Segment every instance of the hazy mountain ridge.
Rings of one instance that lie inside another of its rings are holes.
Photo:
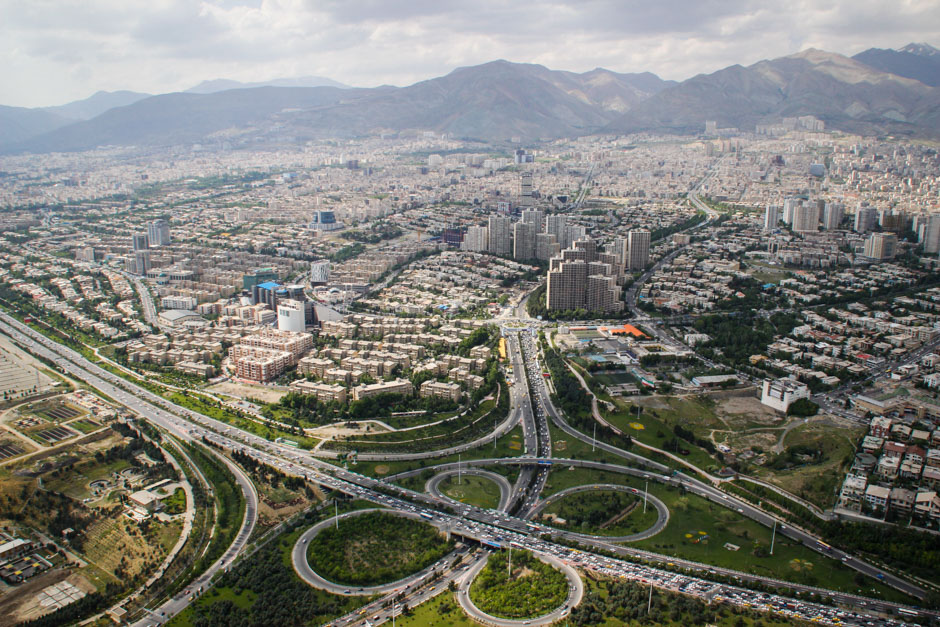
[[[244,82],[228,79],[215,79],[203,81],[196,85],[185,90],[185,93],[207,94],[236,89],[248,89],[260,87],[326,87],[349,88],[349,86],[326,77],[314,76],[305,76],[303,77],[281,78],[257,82]]]
[[[855,55],[851,58],[878,70],[913,79],[934,87],[940,86],[940,51],[926,44],[910,44],[898,50],[872,48]]]
[[[72,123],[72,120],[45,110],[19,107],[12,107],[0,105],[0,147],[11,145],[25,141],[32,137]]]
[[[934,123],[940,110],[940,91],[918,81],[879,71],[857,61],[837,54],[808,49],[798,54],[757,63],[747,67],[736,65],[708,75],[699,75],[654,95],[611,124],[606,130],[613,132],[648,130],[671,132],[701,132],[706,120],[716,120],[720,126],[750,130],[758,123],[773,123],[783,117],[813,115],[825,121],[830,128],[860,133],[881,132],[934,136],[940,132]]]
[[[619,133],[642,131],[701,133],[706,120],[716,120],[720,126],[752,130],[755,124],[779,122],[781,118],[813,114],[826,122],[829,128],[862,133],[889,133],[933,137],[940,135],[940,89],[837,54],[812,49],[793,55],[745,66],[735,65],[678,83],[663,80],[651,73],[622,74],[599,68],[583,73],[552,70],[539,65],[498,61],[456,69],[449,74],[401,88],[386,86],[368,89],[329,87],[250,87],[202,94],[189,92],[152,96],[109,110],[89,120],[68,125],[57,117],[32,118],[30,124],[16,121],[28,117],[26,108],[0,119],[0,147],[19,152],[76,151],[103,145],[163,146],[211,141],[223,135],[245,141],[280,139],[286,141],[328,137],[357,137],[378,132],[431,131],[463,138],[496,141],[517,137],[527,140],[561,138],[600,132]]]
[[[72,102],[57,106],[45,107],[41,109],[74,120],[88,120],[114,108],[128,105],[152,96],[151,94],[122,90],[113,92],[100,91],[85,99]]]

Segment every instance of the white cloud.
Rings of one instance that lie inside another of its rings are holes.
[[[84,97],[97,90],[130,89],[154,93],[184,89],[205,79],[222,77],[248,81],[286,76],[321,75],[354,85],[405,84],[446,73],[457,67],[503,58],[520,62],[537,62],[556,69],[583,71],[599,66],[622,72],[650,71],[677,80],[737,63],[746,64],[815,47],[851,55],[869,47],[896,47],[911,41],[940,41],[940,5],[934,0],[909,0],[897,3],[869,0],[762,2],[754,0],[531,0],[525,3],[488,0],[465,2],[441,0],[205,0],[55,0],[0,0],[0,61],[4,68],[4,81],[0,82],[0,103],[24,106],[52,105]]]

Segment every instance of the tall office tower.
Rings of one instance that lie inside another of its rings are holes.
[[[536,252],[535,253],[538,260],[546,261],[550,259],[561,252],[561,248],[557,241],[556,237],[552,234],[548,233],[538,233],[535,237]]]
[[[313,286],[319,286],[326,285],[329,281],[330,276],[331,264],[329,260],[324,259],[311,262],[310,269],[310,281]]]
[[[535,258],[535,242],[536,230],[533,224],[519,221],[513,225],[513,258],[517,260],[530,260]]]
[[[134,253],[136,269],[136,273],[144,277],[151,268],[151,259],[149,250],[138,250]]]
[[[865,233],[871,230],[875,223],[877,218],[877,212],[873,207],[863,206],[865,207],[860,206],[856,210],[854,221],[854,231],[858,233]]]
[[[619,299],[620,292],[612,266],[599,260],[601,256],[608,257],[607,253],[598,255],[596,243],[588,237],[576,242],[572,247],[561,251],[561,255],[551,258],[546,291],[546,307],[553,310],[584,309],[591,311],[618,311],[622,309],[622,303]]]
[[[168,222],[162,219],[158,219],[151,222],[148,226],[148,237],[150,246],[160,247],[169,245],[171,243],[170,230]]]
[[[908,222],[907,214],[903,211],[899,210],[892,210],[884,209],[879,212],[879,223],[884,231],[888,231],[896,233],[900,233],[906,230]]]
[[[896,234],[892,233],[872,233],[866,241],[864,249],[864,255],[873,259],[884,260],[892,259],[896,256],[898,238]]]
[[[818,204],[814,202],[804,202],[795,207],[793,215],[792,230],[795,232],[814,232],[818,231],[820,217]]]
[[[823,215],[823,226],[824,230],[838,230],[844,218],[844,206],[842,203],[834,202],[826,203]]]
[[[796,207],[802,203],[802,199],[795,197],[789,197],[784,200],[782,220],[788,225],[792,225]]]
[[[522,222],[533,225],[535,229],[535,233],[539,233],[543,232],[544,215],[544,211],[536,209],[528,209],[521,212],[521,216]]]
[[[138,233],[133,235],[132,241],[133,245],[134,252],[149,249],[149,239],[147,233]]]
[[[781,208],[776,205],[768,204],[765,210],[763,231],[768,232],[775,230],[780,220]]]
[[[630,231],[628,235],[628,257],[627,270],[639,270],[644,268],[648,265],[651,240],[651,235],[649,231]]]
[[[508,217],[496,216],[490,216],[488,219],[488,252],[500,255],[509,255],[511,252],[511,241],[510,237],[512,220]]]
[[[576,242],[587,237],[587,232],[586,227],[579,225],[567,225],[565,231],[565,241],[568,247],[572,246]]]
[[[529,171],[525,171],[521,173],[520,192],[520,206],[525,207],[530,207],[534,205],[534,194],[532,177],[532,173]]]
[[[568,247],[566,240],[567,224],[567,219],[566,215],[560,214],[546,215],[545,222],[545,232],[554,235],[562,250]]]
[[[462,250],[473,252],[484,252],[488,250],[488,228],[484,226],[469,226],[461,246]]]
[[[926,223],[924,229],[924,236],[923,240],[925,253],[930,254],[935,254],[940,253],[940,214],[933,214],[927,217]]]

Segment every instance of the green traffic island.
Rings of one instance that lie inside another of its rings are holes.
[[[452,551],[456,543],[445,538],[438,529],[426,523],[384,512],[371,512],[343,519],[338,526],[325,528],[310,540],[307,550],[308,563],[317,574],[331,582],[352,586],[367,587],[377,586],[401,580],[428,567]]]
[[[658,517],[658,510],[649,503],[645,509],[642,491],[639,495],[612,489],[590,489],[585,486],[585,491],[565,495],[543,509],[540,513],[540,522],[561,530],[587,535],[617,537],[629,536],[648,530],[656,524]]]
[[[498,507],[500,499],[500,487],[493,481],[486,477],[468,474],[464,474],[459,477],[455,474],[451,474],[443,479],[438,486],[440,493],[453,500],[461,503],[487,509],[494,509]]]
[[[511,552],[511,574],[510,569],[510,551],[501,551],[490,555],[486,565],[476,577],[470,587],[469,594],[470,601],[481,611],[493,617],[520,620],[532,619],[544,616],[559,608],[565,603],[568,593],[568,581],[565,575],[550,565],[540,560],[527,551],[517,550]]]

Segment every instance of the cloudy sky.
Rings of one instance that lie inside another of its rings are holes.
[[[651,71],[676,81],[736,63],[748,64],[814,47],[850,55],[870,47],[898,47],[914,40],[940,46],[940,3],[936,0],[779,0],[477,0],[465,2],[437,0],[0,0],[0,104],[20,106],[54,105],[89,96],[94,91],[126,89],[154,93],[183,90],[205,79],[228,78],[244,81],[311,75],[325,76],[354,86],[404,85],[450,72],[456,67],[500,59],[539,63],[554,69],[585,71],[598,66],[621,72]]]

